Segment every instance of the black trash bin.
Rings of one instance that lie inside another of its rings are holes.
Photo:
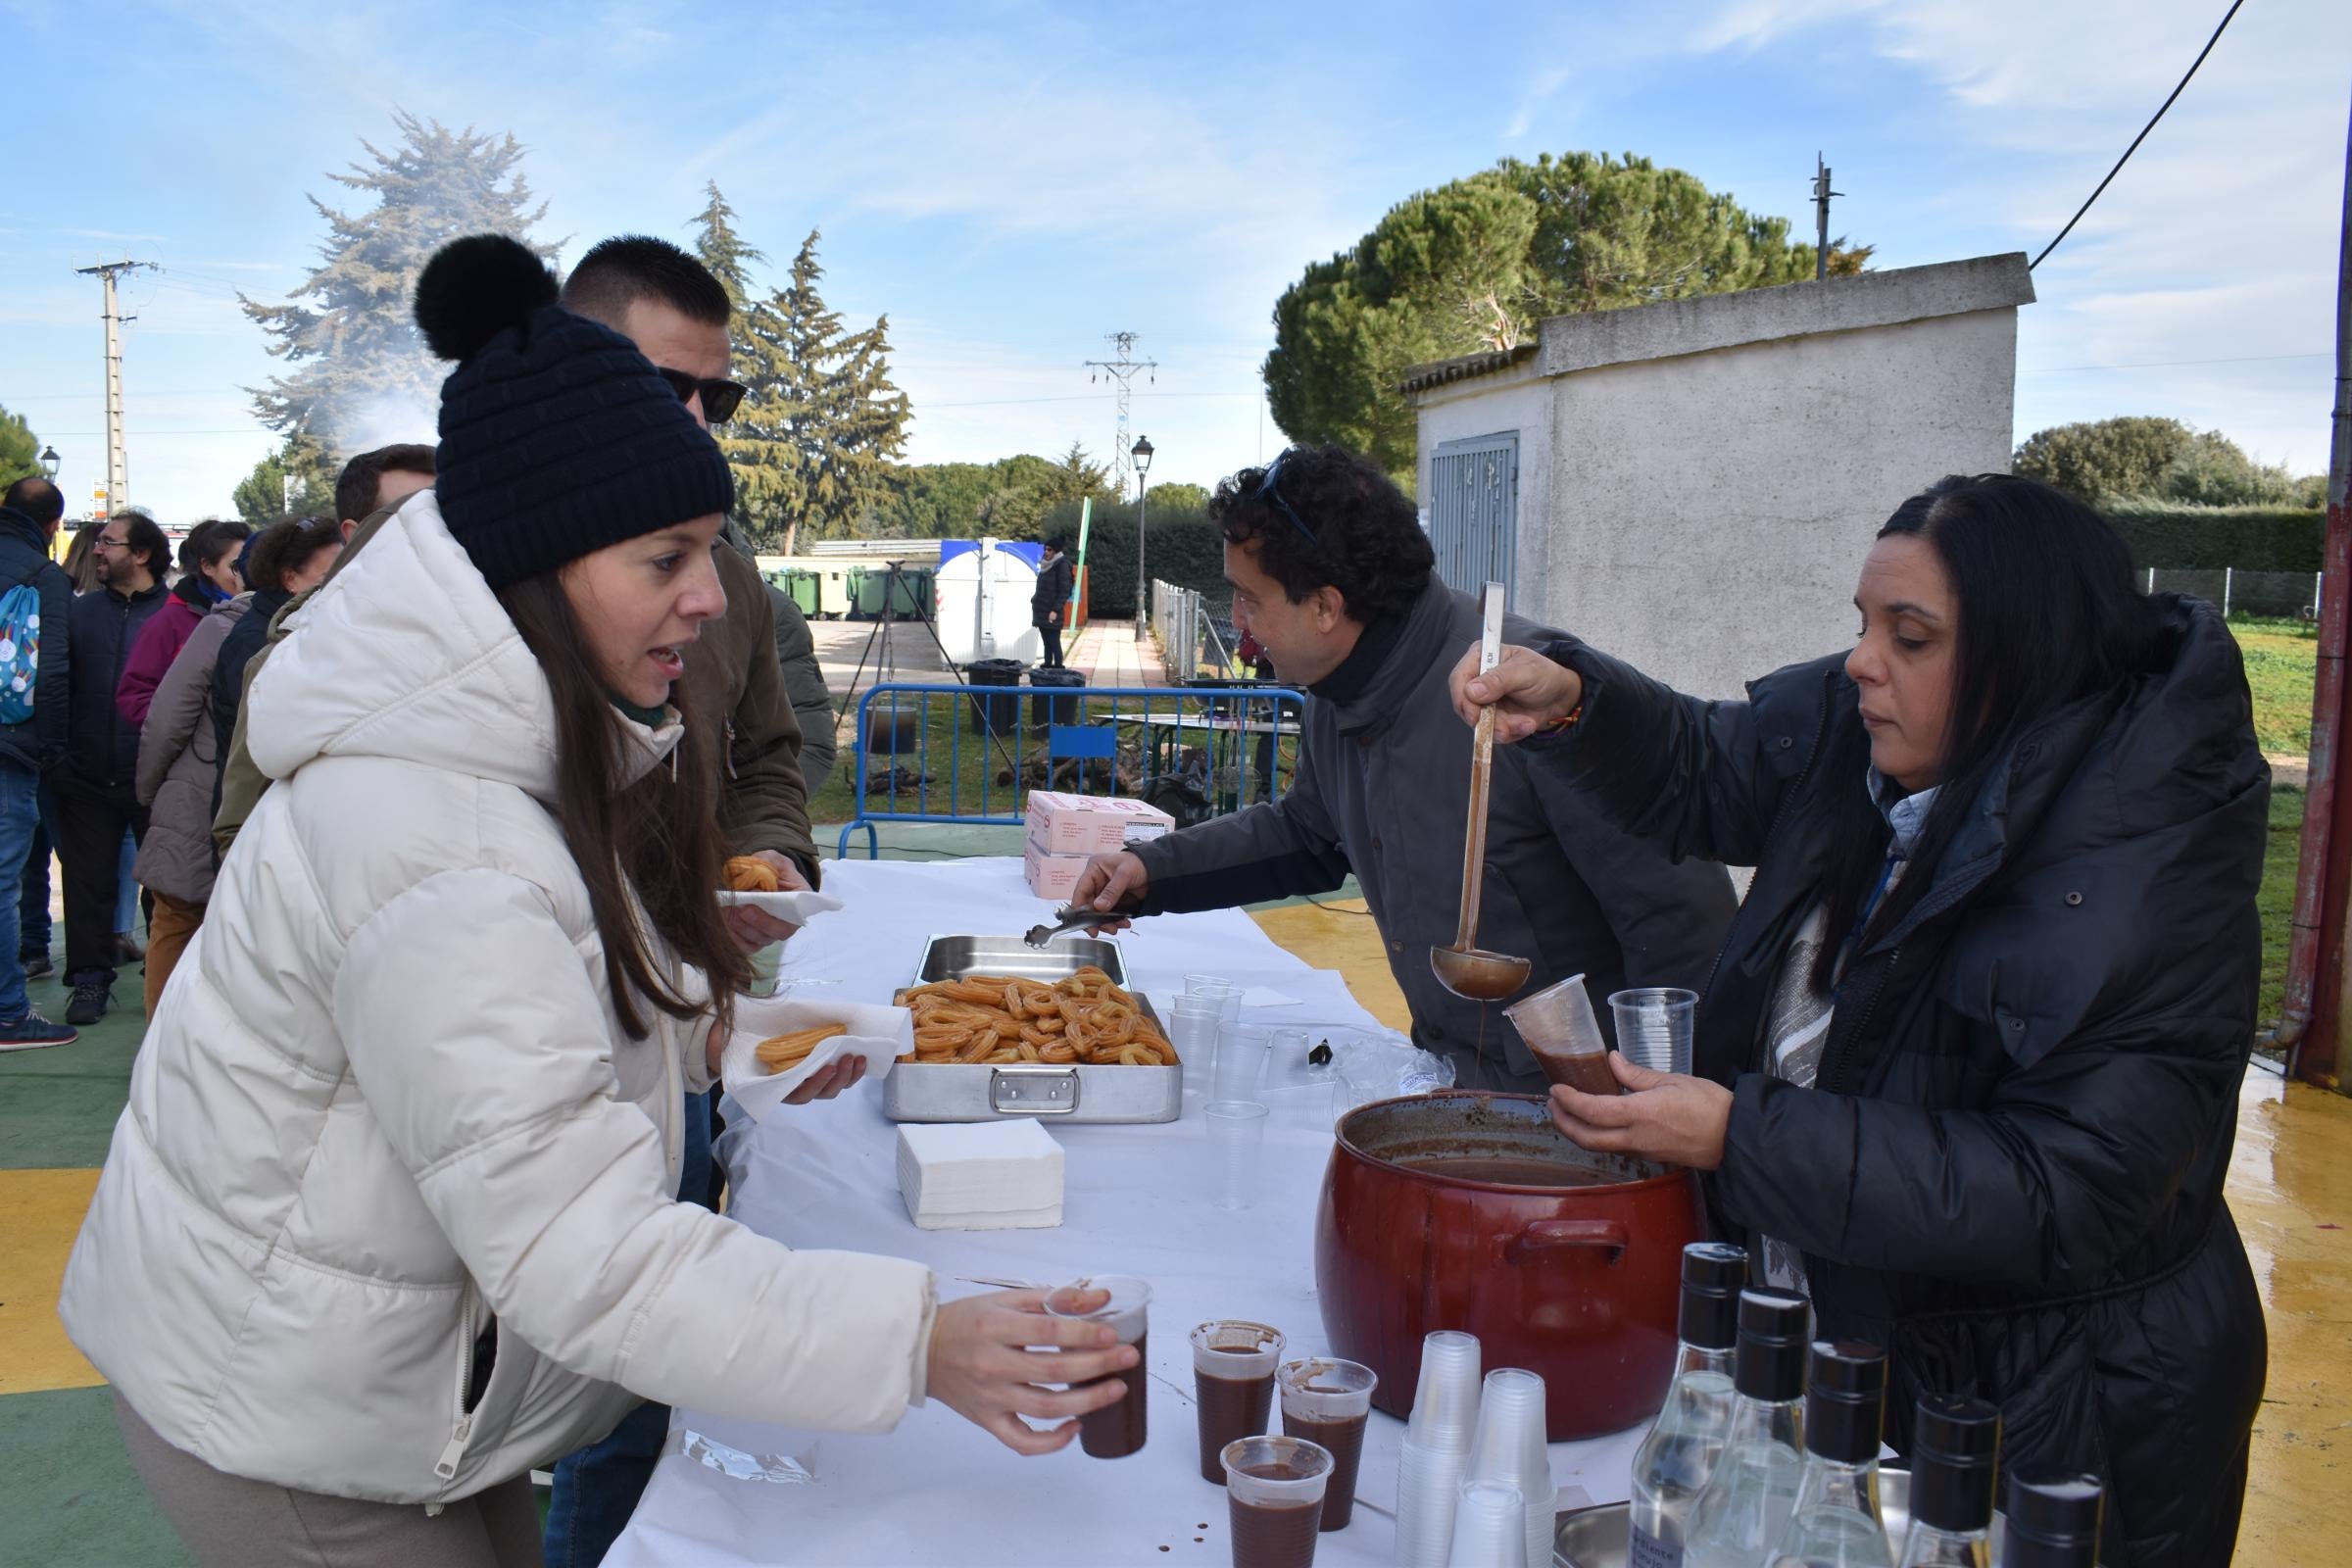
[[[963,675],[970,691],[971,730],[976,734],[1016,732],[1020,721],[1020,699],[1017,689],[1025,666],[1018,661],[1000,658],[975,660],[963,667]],[[1008,693],[1001,688],[1014,688]]]
[[[1034,729],[1042,732],[1056,724],[1075,725],[1084,721],[1084,699],[1072,696],[1032,695],[1030,699],[1030,720]],[[1085,672],[1063,668],[1036,668],[1029,672],[1028,678],[1031,688],[1053,690],[1083,689],[1087,684]]]

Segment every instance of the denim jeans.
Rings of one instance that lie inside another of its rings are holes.
[[[636,1408],[603,1441],[564,1456],[556,1467],[543,1545],[545,1568],[597,1568],[625,1527],[651,1477],[669,1427],[670,1407],[649,1402]],[[711,1162],[709,1100],[702,1094],[689,1094],[684,1101],[685,1131],[680,1200],[702,1203],[710,1186]]]
[[[54,847],[47,827],[51,809],[44,801],[28,852],[24,858],[20,889],[18,953],[23,958],[50,957],[53,933],[51,906],[52,882],[49,870]]]
[[[20,948],[20,932],[9,928],[19,923],[24,868],[40,822],[38,773],[12,761],[0,761],[0,871],[17,871],[21,887],[12,890],[0,883],[0,1022],[21,1021],[29,1011],[25,975]]]
[[[114,928],[117,933],[134,933],[137,929],[139,910],[139,888],[135,876],[135,865],[138,847],[136,834],[126,831],[122,839],[118,861],[118,894]]]

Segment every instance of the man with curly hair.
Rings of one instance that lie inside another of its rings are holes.
[[[1211,908],[1335,890],[1352,870],[1379,926],[1390,965],[1411,1007],[1417,1044],[1452,1059],[1461,1086],[1543,1093],[1544,1077],[1505,1017],[1445,991],[1431,972],[1429,951],[1454,941],[1473,732],[1455,716],[1446,685],[1453,663],[1481,632],[1478,603],[1440,582],[1412,503],[1373,464],[1336,447],[1288,449],[1264,469],[1246,469],[1221,484],[1208,510],[1220,527],[1237,629],[1260,644],[1282,682],[1307,691],[1298,768],[1281,799],[1095,860],[1073,899],[1125,917]],[[1509,748],[1494,758],[1480,946],[1531,959],[1530,991],[1582,972],[1594,1002],[1627,985],[1703,986],[1736,906],[1728,875],[1719,864],[1671,861],[1659,848],[1602,820],[1585,800]],[[1558,634],[1509,616],[1504,639],[1534,645]]]

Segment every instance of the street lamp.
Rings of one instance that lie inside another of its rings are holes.
[[[37,461],[47,478],[54,481],[63,463],[53,445],[44,448]]]
[[[1136,625],[1139,644],[1149,620],[1150,605],[1146,564],[1146,536],[1145,527],[1148,504],[1148,474],[1154,451],[1148,437],[1140,437],[1131,449],[1139,479],[1138,511]]]

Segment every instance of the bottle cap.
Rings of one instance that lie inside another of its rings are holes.
[[[1976,1397],[1936,1395],[1922,1398],[1917,1409],[1913,1439],[1911,1517],[1946,1533],[1963,1534],[1988,1530],[1993,1510],[2000,1416],[1996,1406]]]
[[[1881,1447],[1886,1371],[1885,1354],[1878,1347],[1861,1342],[1822,1342],[1812,1345],[1804,1436],[1808,1449],[1824,1458],[1847,1464],[1860,1464],[1875,1460]]]
[[[1741,1291],[1739,1305],[1739,1339],[1735,1381],[1739,1395],[1771,1402],[1791,1402],[1803,1395],[1811,1325],[1810,1304],[1804,1298],[1765,1288],[1751,1288]]]
[[[2102,1485],[2095,1475],[2041,1469],[2011,1474],[2007,1489],[2006,1562],[2022,1562],[2030,1568],[2090,1568],[2095,1563],[2103,1505]]]
[[[1747,1257],[1743,1249],[1726,1244],[1701,1242],[1688,1245],[1683,1253],[1679,1337],[1686,1346],[1714,1350],[1732,1349],[1738,1343],[1738,1302],[1747,1277]]]

